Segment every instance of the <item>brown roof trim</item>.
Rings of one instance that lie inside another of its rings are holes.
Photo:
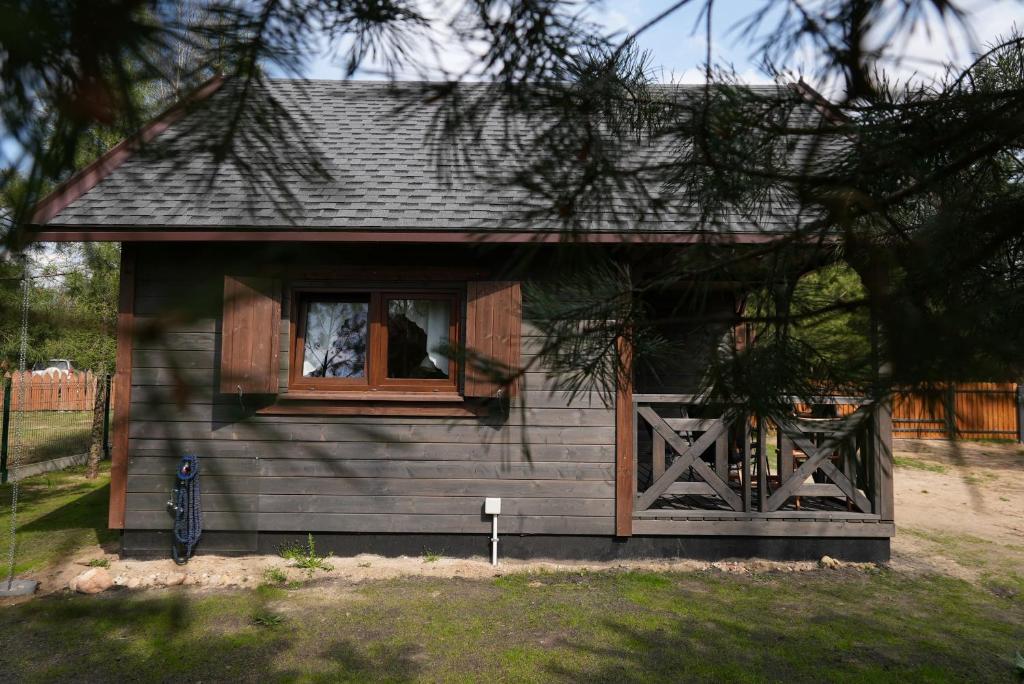
[[[810,104],[826,119],[831,123],[836,124],[840,124],[849,123],[849,118],[830,101],[810,85],[801,78],[796,82],[789,85],[804,101]]]
[[[185,116],[192,105],[207,98],[219,89],[226,79],[221,75],[216,75],[197,88],[194,92],[170,107],[134,134],[117,144],[96,160],[73,175],[36,204],[31,215],[30,223],[38,225],[47,222],[109,175],[131,157],[133,153]]]
[[[34,234],[33,239],[45,242],[115,241],[120,242],[292,242],[315,243],[482,243],[544,244],[567,243],[608,244],[634,243],[651,244],[763,244],[791,237],[790,233],[771,234],[760,232],[726,233],[690,232],[668,233],[634,232],[601,232],[579,233],[546,232],[452,231],[430,231],[318,230],[232,230],[228,231],[194,230],[112,230],[108,228],[83,228],[77,229],[43,228]]]

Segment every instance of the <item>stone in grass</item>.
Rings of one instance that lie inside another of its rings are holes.
[[[0,598],[23,596],[29,596],[34,594],[39,584],[37,581],[28,579],[15,579],[9,583],[6,581],[0,581]]]
[[[186,578],[186,573],[172,573],[166,578],[165,585],[168,586],[174,586],[181,585],[185,582]]]
[[[831,569],[837,569],[841,567],[841,562],[838,560],[827,555],[825,555],[820,559],[819,564],[822,568]]]
[[[69,586],[73,591],[86,594],[94,594],[102,592],[113,586],[114,582],[106,568],[98,567],[88,569],[70,581]]]

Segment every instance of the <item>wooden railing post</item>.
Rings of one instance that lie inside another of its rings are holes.
[[[757,444],[758,460],[758,493],[759,509],[762,513],[767,511],[767,504],[769,496],[768,490],[767,467],[767,449],[766,424],[764,418],[758,417],[756,425],[758,440]]]
[[[894,468],[892,444],[892,427],[891,406],[889,400],[885,399],[877,404],[873,414],[871,427],[872,431],[873,485],[873,508],[883,522],[894,522],[894,503],[893,472]]]
[[[748,512],[752,510],[752,489],[750,459],[751,461],[751,439],[750,416],[745,414],[741,416],[741,424],[740,431],[742,438],[742,460],[743,495],[742,499],[743,503],[743,511]]]

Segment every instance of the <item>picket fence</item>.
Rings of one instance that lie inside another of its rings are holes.
[[[70,373],[60,373],[56,372],[35,374],[30,371],[7,373],[5,377],[10,383],[10,395],[11,411],[79,411],[92,410],[94,407],[99,376],[91,371],[78,371]],[[3,405],[3,398],[0,396],[0,409]],[[22,394],[22,383],[24,383],[24,391]]]
[[[1020,440],[1021,432],[1019,386],[1015,383],[952,383],[928,392],[896,393],[893,398],[893,435],[898,438],[943,439],[954,437],[961,439],[983,439]]]

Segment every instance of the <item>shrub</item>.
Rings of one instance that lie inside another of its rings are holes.
[[[283,546],[280,551],[281,557],[291,562],[293,566],[311,571],[318,569],[326,571],[330,571],[333,567],[326,562],[327,556],[321,556],[317,554],[315,547],[315,542],[312,534],[310,533],[307,538],[306,546],[299,543]]]

